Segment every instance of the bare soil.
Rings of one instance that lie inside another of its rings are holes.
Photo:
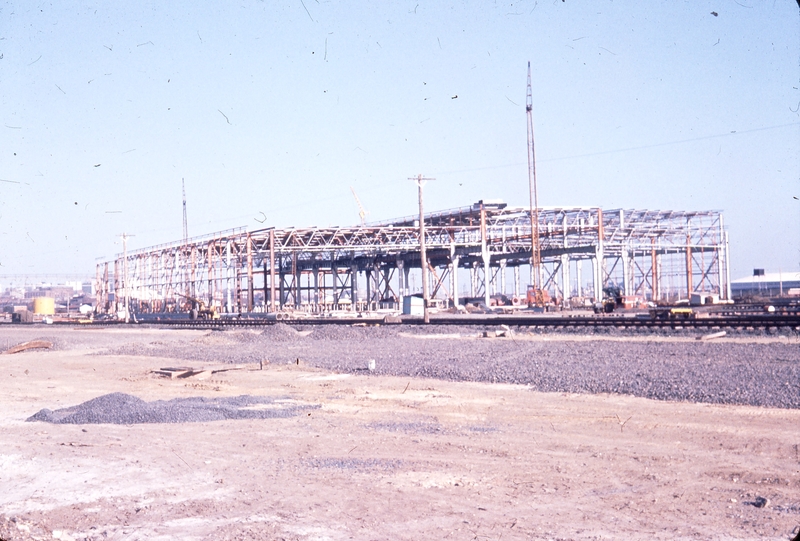
[[[247,369],[213,373],[208,379],[167,379],[150,372],[161,367],[210,364],[217,357],[225,362],[241,341],[221,333],[150,329],[18,329],[2,326],[0,343],[12,344],[40,337],[55,342],[55,349],[0,356],[0,539],[198,539],[300,539],[791,539],[800,521],[800,410],[646,399],[625,394],[538,392],[528,385],[390,375],[359,368],[336,370],[312,366],[306,360],[338,355],[327,340],[272,342],[263,357],[273,362]],[[40,410],[66,408],[117,391],[149,401],[183,398],[255,396],[296,407],[303,414],[281,417],[158,424],[57,424],[24,421]],[[433,340],[397,335],[397,347],[412,350],[424,341],[456,349],[472,338],[453,336]],[[196,346],[198,358],[154,356],[153,346]],[[543,335],[535,340],[585,346],[587,339]],[[622,348],[642,340],[620,336],[605,343]],[[351,348],[370,349],[353,334]],[[796,348],[790,339],[776,338],[777,343]],[[670,339],[658,337],[659,352]],[[132,354],[109,354],[123,347]],[[800,380],[786,382],[796,390]],[[749,342],[745,336],[729,343]]]

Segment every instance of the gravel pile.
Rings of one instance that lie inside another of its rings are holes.
[[[304,405],[284,402],[279,399],[244,395],[236,397],[222,398],[208,398],[200,397],[178,398],[167,401],[146,402],[136,397],[122,393],[111,393],[88,401],[76,406],[55,410],[43,409],[25,421],[39,421],[57,424],[124,424],[204,422],[231,419],[251,419],[282,418],[296,416],[306,410],[319,408],[319,405]]]
[[[396,459],[371,459],[349,458],[314,458],[310,459],[305,459],[301,462],[305,467],[315,469],[329,469],[346,470],[358,472],[373,471],[392,471],[400,469],[404,466],[404,461]]]
[[[399,432],[413,434],[438,434],[444,432],[444,428],[438,423],[417,422],[384,422],[380,423],[372,423],[366,426],[371,429],[392,432]]]

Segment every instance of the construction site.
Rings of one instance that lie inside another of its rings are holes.
[[[784,296],[746,301],[733,298],[728,231],[720,211],[541,206],[538,201],[528,65],[528,206],[486,199],[448,210],[424,213],[422,174],[418,175],[419,214],[370,224],[354,191],[362,223],[347,227],[238,228],[189,238],[183,198],[183,239],[130,251],[123,233],[121,254],[97,264],[90,288],[10,287],[11,324],[0,325],[4,393],[0,393],[0,541],[205,540],[539,539],[543,540],[602,539],[800,539],[800,348],[800,306]]]

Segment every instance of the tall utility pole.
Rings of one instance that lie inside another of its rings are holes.
[[[527,120],[528,166],[529,185],[530,197],[530,214],[532,231],[531,242],[531,282],[535,289],[537,295],[539,294],[541,277],[540,273],[541,263],[539,240],[538,207],[538,196],[537,191],[533,128],[532,111],[532,97],[531,74],[530,62],[528,62],[526,106]]]
[[[183,207],[183,241],[184,245],[188,244],[188,231],[187,208],[185,188],[185,181],[182,177],[182,185]]]
[[[129,323],[129,304],[128,281],[128,271],[127,248],[127,240],[131,235],[122,232],[121,236],[123,247],[123,272],[122,283],[123,297],[125,316],[125,322]]]
[[[436,180],[433,178],[425,178],[420,174],[416,177],[409,178],[409,180],[415,181],[418,187],[419,211],[419,229],[420,251],[423,291],[423,317],[426,324],[430,322],[428,308],[429,294],[428,287],[427,260],[425,244],[425,229],[424,220],[423,197],[423,187],[428,180]]]
[[[183,225],[183,246],[181,252],[183,253],[186,249],[188,245],[188,228],[187,209],[185,187],[185,181],[182,177]],[[192,296],[191,294],[189,280],[190,277],[187,262],[184,260],[183,265],[184,270],[183,274],[185,286],[185,296],[188,297]]]

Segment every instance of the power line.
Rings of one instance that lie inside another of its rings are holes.
[[[796,126],[800,126],[800,123],[791,123],[785,124],[756,128],[740,131],[736,130],[722,134],[716,134],[705,136],[646,145],[601,151],[552,158],[540,159],[537,160],[538,163],[559,161],[597,156],[621,152],[626,152],[700,141],[719,138],[736,136],[758,132]],[[515,162],[513,163],[487,166],[465,169],[436,172],[440,175],[444,175],[505,168],[526,165],[526,162]]]

